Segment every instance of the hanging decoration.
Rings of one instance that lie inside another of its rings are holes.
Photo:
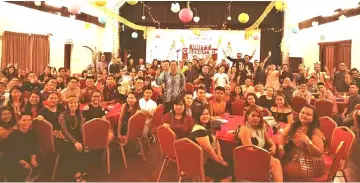
[[[105,6],[108,2],[109,1],[95,1],[95,4],[100,7],[101,7]]]
[[[291,31],[292,31],[293,34],[297,34],[299,30],[299,28],[297,27],[292,27]]]
[[[150,18],[153,22],[155,25],[156,23],[159,29],[160,27],[160,22],[156,20],[155,19],[152,14],[151,11],[152,13],[151,8],[151,7],[147,5],[143,2],[142,3],[144,8],[145,6],[148,10],[148,14]]]
[[[219,47],[222,42],[222,36],[219,36],[217,48],[219,48]]]
[[[193,32],[194,35],[199,36],[201,35],[201,33],[199,29],[194,29]]]
[[[106,7],[101,7],[101,8],[95,5],[94,6],[94,7],[101,11],[103,11],[105,13],[113,19],[117,20],[118,22],[122,23],[128,27],[133,29],[136,30],[140,30],[144,32],[144,38],[145,40],[147,35],[146,30],[146,26],[143,26],[137,25],[120,16],[117,14],[112,10]]]
[[[182,43],[183,47],[187,47],[185,45],[185,41],[183,37],[184,36],[181,36],[180,41]]]
[[[180,10],[180,5],[177,3],[172,3],[171,6],[171,11],[175,13],[178,13]]]
[[[281,12],[285,10],[285,2],[283,1],[276,1],[275,4],[275,8],[276,10]]]
[[[248,39],[251,35],[251,31],[257,29],[260,25],[262,22],[271,11],[274,7],[275,6],[275,2],[273,0],[266,8],[265,10],[260,17],[256,20],[254,24],[249,27],[245,29],[245,39]]]
[[[132,1],[128,1],[126,2],[130,5],[135,5],[139,2],[135,0],[130,0]]]
[[[186,23],[191,21],[193,18],[193,13],[190,8],[190,3],[188,0],[187,7],[188,8],[183,8],[179,13],[179,18],[182,22]]]
[[[255,40],[258,40],[260,37],[260,32],[258,31],[255,32],[255,30],[252,34],[252,38]]]
[[[196,15],[193,19],[195,23],[198,23],[200,19],[201,18],[197,16]]]
[[[91,24],[87,22],[86,22],[84,26],[86,28],[84,29],[88,29],[91,28]]]
[[[106,22],[106,17],[102,16],[103,17],[98,17],[98,22],[102,24],[105,24]]]
[[[69,12],[72,14],[80,14],[81,4],[79,3],[73,3],[72,5],[68,7]]]
[[[133,32],[131,35],[133,39],[134,37],[134,39],[138,38],[138,33],[137,32]]]
[[[42,4],[42,2],[40,1],[34,1],[35,6],[41,6]]]
[[[241,13],[240,15],[239,13],[238,20],[239,22],[244,24],[248,22],[249,20],[249,15],[246,13]]]

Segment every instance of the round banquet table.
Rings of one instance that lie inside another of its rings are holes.
[[[117,124],[119,119],[120,113],[122,106],[120,103],[115,103],[117,104],[111,104],[103,106],[104,108],[108,110],[108,113],[106,115],[107,120],[111,123],[112,127],[115,127]],[[87,104],[80,104],[80,110],[82,111]]]
[[[239,126],[240,125],[245,125],[244,118],[244,116],[230,116],[225,118],[228,122],[222,124],[221,130],[216,131],[216,135],[219,140],[222,152],[222,155],[225,160],[229,162],[232,162],[233,156],[233,150],[237,147],[239,146],[238,141],[236,141],[235,136],[235,131]],[[273,143],[277,143],[278,139],[278,134],[274,135],[273,136],[272,131],[268,131],[268,134],[270,138],[275,142]],[[283,129],[285,128],[287,124],[285,123],[280,122],[280,128]]]

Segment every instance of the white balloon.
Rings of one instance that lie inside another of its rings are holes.
[[[199,22],[200,18],[201,17],[195,16],[193,19],[195,23],[196,21],[196,23]]]

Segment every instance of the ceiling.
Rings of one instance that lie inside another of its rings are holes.
[[[198,24],[192,21],[188,23],[182,23],[178,17],[178,13],[173,13],[170,9],[172,1],[167,1],[163,2],[159,1],[144,1],[145,6],[140,2],[132,6],[126,3],[120,8],[119,14],[135,24],[150,26],[158,26],[153,20],[160,22],[160,28],[178,28],[180,29],[192,27],[209,27],[213,29],[221,29],[223,23],[227,23],[227,29],[245,29],[254,23],[261,15],[269,4],[269,1],[232,1],[234,2],[226,1],[190,1],[190,6],[194,14],[200,17]],[[283,13],[273,9],[264,20],[260,26],[260,28],[283,28]],[[240,24],[238,21],[238,15],[243,12],[248,14],[250,18],[249,22],[245,24]],[[186,7],[187,1],[182,1],[177,3],[179,3],[181,8]],[[230,13],[233,20],[227,22],[227,18]],[[231,4],[230,12],[228,10],[229,4]],[[141,19],[144,14],[145,20]],[[151,13],[149,13],[149,9],[151,9]],[[152,15],[153,19],[151,18],[150,14]]]

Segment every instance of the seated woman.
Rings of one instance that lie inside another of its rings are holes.
[[[297,181],[311,177],[317,177],[323,175],[324,169],[324,160],[322,156],[324,149],[324,137],[322,133],[319,128],[319,123],[317,115],[315,109],[309,105],[305,105],[301,110],[299,114],[299,119],[292,123],[290,127],[285,129],[283,133],[279,136],[278,155],[280,159],[283,159],[283,168],[286,181]]]
[[[293,117],[291,107],[287,101],[285,95],[279,92],[275,98],[275,106],[273,106],[270,108],[270,112],[271,112],[276,121],[291,124],[293,121]]]
[[[232,179],[232,171],[229,167],[227,162],[225,162],[221,154],[221,149],[220,144],[218,140],[215,135],[215,131],[212,128],[210,122],[210,113],[208,109],[204,106],[199,106],[197,112],[193,114],[195,122],[195,124],[192,130],[190,137],[195,143],[199,144],[202,149],[204,153],[206,163],[204,164],[205,176],[213,178],[217,181],[226,182],[230,182]]]
[[[43,108],[44,108],[43,102],[41,97],[40,93],[36,91],[32,91],[30,94],[29,99],[26,103],[25,106],[25,112],[28,113],[32,113],[32,117],[35,118],[38,116],[39,111]]]
[[[266,90],[266,94],[261,96],[260,96],[258,101],[260,106],[261,106],[269,110],[271,107],[272,106],[273,106],[275,102],[274,101],[274,88],[270,87],[269,86]]]
[[[30,169],[34,168],[38,166],[37,157],[37,153],[39,149],[36,133],[31,129],[32,123],[32,115],[28,113],[21,113],[18,122],[18,128],[14,132],[10,134],[4,143],[4,154],[2,158],[3,163],[4,167],[5,175],[8,181],[13,182],[23,182],[29,173]]]
[[[10,107],[6,106],[4,106],[0,108],[0,150],[1,152],[2,144],[3,140],[7,138],[9,134],[11,134],[14,130],[14,128],[16,124],[15,116],[13,113],[13,112]]]
[[[185,109],[185,103],[184,99],[180,98],[176,98],[173,103],[173,107],[171,111],[163,116],[162,120],[164,128],[165,127],[169,127],[173,130],[176,135],[178,139],[185,138],[189,137],[191,131],[194,125],[194,123],[192,117],[187,115]]]
[[[257,98],[255,93],[250,93],[246,96],[244,106],[244,114],[245,114],[249,107],[253,106],[255,105],[259,107],[260,110],[263,111],[263,115],[266,116],[271,115],[271,114],[267,109],[260,106],[258,106],[258,99],[259,98]],[[264,115],[264,114],[268,114],[269,115]]]
[[[83,144],[82,132],[81,128],[84,123],[84,119],[79,109],[79,100],[77,96],[72,96],[68,98],[67,108],[64,112],[59,115],[59,123],[62,133],[65,137],[66,141],[62,149],[61,156],[64,157],[66,172],[67,175],[73,175],[76,182],[85,182],[83,175],[87,172],[85,172],[86,164],[84,150],[85,150]]]
[[[122,139],[126,138],[128,122],[131,116],[138,112],[141,112],[138,99],[137,100],[136,95],[134,92],[130,92],[127,97],[127,101],[122,107],[118,123],[118,127],[117,132],[119,138]]]
[[[245,146],[248,145],[255,145],[261,148],[271,147],[268,150],[271,155],[276,155],[276,146],[274,142],[269,138],[266,132],[265,122],[263,119],[262,111],[259,107],[254,105],[254,106],[249,107],[245,115],[245,119],[246,125],[244,126],[240,126],[238,137],[240,141],[240,144]],[[279,160],[271,156],[270,165],[270,170],[273,176],[274,182],[283,182],[283,176],[282,171],[281,164]]]
[[[58,132],[60,132],[60,128],[58,120],[59,115],[65,110],[65,108],[59,101],[60,96],[59,95],[57,92],[53,92],[48,94],[47,103],[46,107],[45,107],[39,111],[39,115],[36,118],[37,121],[46,121],[52,124],[54,132],[54,136],[56,137],[63,136]]]
[[[96,90],[91,93],[91,103],[84,107],[84,109],[82,112],[83,116],[85,119],[85,121],[89,121],[96,118],[100,118],[106,120],[107,120],[106,116],[106,112],[104,108],[102,107],[101,102],[101,98],[102,94],[101,94],[100,90]],[[114,133],[112,129],[110,129],[108,137],[108,142],[110,142],[114,137]]]
[[[13,111],[15,115],[15,119],[18,120],[20,116],[21,113],[24,112],[25,108],[26,99],[22,96],[23,91],[20,86],[14,85],[10,90],[10,92],[9,101],[4,104],[6,106],[10,106]]]
[[[236,85],[234,88],[234,90],[231,94],[230,99],[231,102],[230,103],[236,102],[239,101],[243,101],[244,99],[242,89],[240,85]]]

